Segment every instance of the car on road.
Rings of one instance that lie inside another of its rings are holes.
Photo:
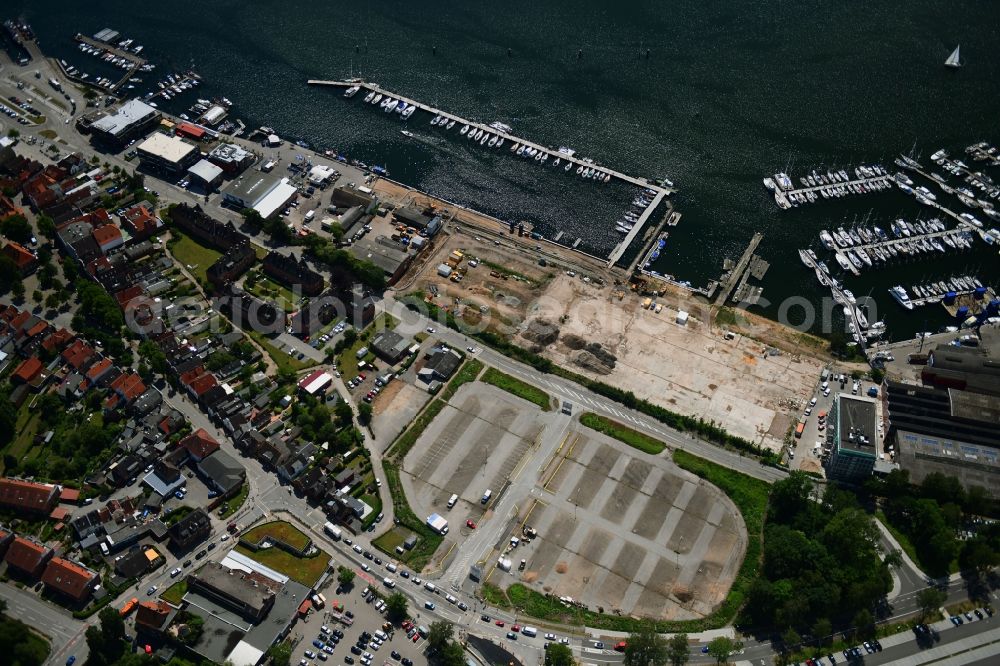
[[[544,636],[545,640],[552,641],[556,640],[556,638],[555,634],[551,633],[545,633]]]
[[[426,332],[430,334],[432,334],[436,332],[436,329],[433,327],[427,327]]]
[[[495,621],[495,625],[498,627],[503,627],[505,626],[505,622],[503,620],[499,620],[499,619]]]
[[[365,572],[369,572],[371,570],[368,564],[367,563],[363,563],[362,562],[361,567]]]
[[[228,540],[229,538],[229,534],[223,534],[221,538],[220,537],[220,542],[224,542]]]
[[[709,650],[709,649],[707,645],[705,645],[701,647],[701,653],[704,654],[708,654]]]
[[[466,526],[470,529],[475,529],[476,527],[476,523],[470,519],[466,521]]]
[[[360,545],[354,544],[352,548],[355,552],[360,554],[364,551],[363,550]]]
[[[469,353],[474,354],[478,352],[477,348],[473,346],[468,346],[466,349]]]
[[[204,558],[207,553],[207,551],[203,549],[197,553],[196,554],[196,559],[200,559]]]
[[[76,659],[75,655],[71,655],[67,658],[66,662],[66,666],[71,666],[75,663]]]
[[[458,606],[462,611],[467,611],[469,608],[465,602],[460,602],[459,601]]]
[[[306,650],[305,649],[304,654],[307,658],[312,659],[316,658],[316,654],[310,650]]]
[[[593,644],[594,648],[599,649],[603,649],[606,647],[605,646],[604,642],[600,641],[595,641]]]
[[[173,568],[175,569],[171,570],[170,575],[171,578],[175,578],[177,576],[182,572],[181,568]]]
[[[147,595],[151,596],[157,591],[158,587],[157,585],[153,585],[149,587],[147,591]]]
[[[426,609],[430,610],[434,610],[436,605],[432,602],[428,601],[426,601],[424,605]]]
[[[362,556],[366,559],[371,560],[373,559],[373,554],[369,551],[364,551]]]
[[[182,566],[185,568],[187,568],[191,566],[192,562],[189,558],[188,560],[185,560]]]
[[[490,616],[484,614],[479,618],[484,622],[490,622],[491,620]]]
[[[517,634],[513,632],[507,632],[506,637],[507,639],[512,640],[517,640]]]

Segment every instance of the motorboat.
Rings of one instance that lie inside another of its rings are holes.
[[[912,310],[914,306],[909,297],[904,287],[897,285],[890,288],[889,292],[898,303],[908,310]]]

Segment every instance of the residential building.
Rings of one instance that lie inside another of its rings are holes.
[[[120,230],[115,224],[106,224],[93,230],[92,235],[98,247],[105,256],[113,249],[120,247],[124,244],[124,240]]]
[[[12,241],[5,244],[0,252],[13,261],[23,278],[31,274],[37,269],[39,264],[36,255],[19,244]]]
[[[163,221],[155,215],[146,202],[141,202],[126,209],[121,216],[123,226],[129,233],[134,241],[145,240],[158,233],[164,226]]]
[[[218,442],[203,428],[199,429],[178,442],[178,447],[186,450],[190,458],[195,462],[200,462],[215,452],[219,450],[220,446]]]
[[[12,478],[0,478],[0,507],[17,512],[40,515],[48,515],[59,501],[59,489],[55,485],[31,482]]]
[[[828,417],[827,438],[831,443],[831,455],[827,465],[827,476],[832,480],[854,483],[863,483],[871,474],[874,467],[879,436],[877,429],[876,401],[871,398],[840,393],[835,398]]]
[[[310,268],[304,259],[297,259],[293,256],[282,254],[272,250],[265,257],[263,261],[263,268],[265,273],[280,283],[295,289],[299,289],[306,296],[317,296],[322,293],[324,284],[322,276]]]
[[[206,245],[223,252],[235,245],[249,241],[248,237],[238,231],[232,222],[220,222],[210,217],[198,206],[190,207],[186,203],[172,207],[170,214],[170,221],[184,232]]]
[[[53,549],[29,538],[20,536],[16,536],[8,548],[5,558],[8,568],[15,570],[22,575],[32,580],[38,579],[42,574],[47,564],[54,554]]]
[[[249,240],[245,240],[229,247],[222,256],[208,268],[206,272],[208,281],[221,293],[230,283],[235,281],[247,271],[256,261],[256,254]]]
[[[159,635],[165,632],[175,614],[174,608],[166,602],[157,600],[139,602],[135,617],[135,626],[137,631]]]
[[[196,464],[196,468],[200,476],[212,490],[220,496],[224,497],[235,495],[242,486],[246,476],[245,468],[238,461],[223,450],[217,450]]]
[[[188,550],[211,536],[211,522],[209,516],[200,509],[196,509],[169,528],[168,533],[172,545],[179,550]]]
[[[79,603],[90,596],[99,579],[97,573],[79,564],[67,559],[59,557],[53,557],[49,562],[42,576],[42,580],[49,589],[75,602]]]

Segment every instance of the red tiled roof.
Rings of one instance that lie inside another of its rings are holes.
[[[127,225],[130,226],[134,235],[139,235],[153,231],[161,225],[160,221],[144,204],[139,204],[125,211],[122,217]]]
[[[176,126],[175,131],[177,133],[191,138],[200,139],[204,136],[205,130],[197,126],[187,122],[181,122]]]
[[[35,356],[27,359],[20,364],[14,374],[14,377],[23,382],[28,383],[35,379],[40,374],[43,367],[42,362]]]
[[[62,521],[66,519],[70,514],[69,510],[63,507],[56,506],[49,514],[49,518],[58,521]]]
[[[80,370],[91,357],[95,354],[95,350],[78,338],[66,349],[62,353],[62,358],[76,370]]]
[[[37,512],[48,512],[50,504],[57,498],[57,490],[55,486],[7,478],[0,478],[0,505],[6,506],[18,509]]]
[[[29,573],[33,572],[45,559],[52,552],[51,548],[19,536],[18,535],[11,544],[6,555],[5,560],[8,564]]]
[[[54,351],[63,348],[69,340],[73,338],[74,334],[66,329],[65,328],[61,328],[48,336],[42,343],[42,347],[48,351]]]
[[[110,359],[104,358],[93,365],[86,374],[86,377],[91,380],[95,380],[107,371],[111,367],[112,363]]]
[[[113,224],[107,224],[96,229],[91,233],[99,246],[103,247],[117,241],[122,241],[122,236],[121,231]]]
[[[110,388],[116,392],[127,402],[133,401],[145,391],[146,387],[139,375],[134,373],[120,375],[110,384]]]
[[[116,293],[115,297],[120,307],[124,310],[132,300],[142,295],[143,291],[141,287],[137,285],[133,285]]]
[[[70,560],[54,556],[50,561],[43,574],[42,579],[45,584],[74,599],[81,599],[88,594],[97,577],[96,573]]]
[[[23,269],[37,261],[36,257],[28,250],[19,244],[14,242],[10,242],[2,248],[2,253],[12,259],[19,269]]]
[[[195,380],[205,373],[204,367],[200,365],[192,369],[181,374],[179,378],[182,385],[188,386]]]
[[[162,629],[172,610],[171,606],[165,602],[161,601],[144,601],[139,604],[135,619],[136,625],[143,626],[154,629]]]
[[[28,338],[32,338],[40,334],[46,330],[49,326],[46,321],[40,321],[37,323],[28,330],[26,334]]]
[[[27,321],[32,317],[31,312],[23,311],[18,313],[11,319],[10,324],[12,329],[17,330],[21,328],[24,324]]]
[[[218,383],[214,375],[210,373],[205,373],[190,383],[189,387],[195,396],[201,396],[210,389],[218,384]]]
[[[80,498],[80,491],[75,489],[63,487],[60,491],[59,501],[63,503],[78,503]]]
[[[194,458],[203,459],[220,448],[219,444],[204,428],[199,429],[179,442],[179,446],[185,448]]]

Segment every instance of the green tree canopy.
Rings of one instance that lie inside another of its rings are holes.
[[[575,662],[572,652],[569,647],[560,643],[549,643],[545,652],[544,662],[545,666],[573,666]]]
[[[672,666],[683,666],[690,660],[690,652],[689,639],[687,634],[682,633],[673,635],[667,642],[666,658],[668,663]]]
[[[624,655],[624,666],[662,666],[667,663],[667,641],[655,631],[655,627],[650,623],[643,623],[639,630],[629,635]]]

